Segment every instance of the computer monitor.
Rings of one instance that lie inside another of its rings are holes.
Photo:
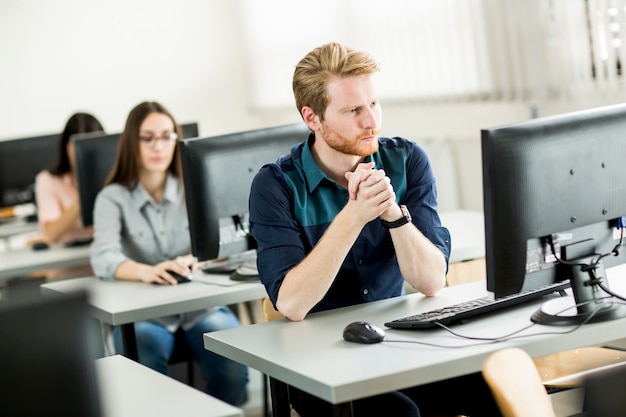
[[[98,322],[89,315],[86,295],[80,292],[69,294],[30,298],[16,302],[3,302],[0,307],[0,382],[2,403],[0,407],[3,416],[101,416],[98,384],[95,372],[95,359],[100,356],[102,343]]]
[[[203,261],[236,254],[253,248],[254,243],[249,232],[248,215],[248,202],[251,184],[255,175],[264,164],[276,161],[279,157],[288,153],[293,145],[306,140],[308,129],[304,123],[285,125],[211,137],[184,140],[180,144],[186,200],[192,249],[192,253],[199,261]]]
[[[103,187],[104,183],[110,172],[115,162],[120,135],[119,133],[113,134],[104,134],[101,132],[92,132],[75,135],[71,139],[74,147],[75,163],[77,185],[81,209],[81,218],[84,226],[93,226],[93,210],[96,197],[98,193]]]
[[[626,105],[616,105],[531,120],[522,123],[482,130],[483,183],[487,273],[487,288],[498,298],[534,289],[554,283],[569,280],[574,296],[569,305],[561,300],[545,304],[532,318],[535,322],[547,324],[569,324],[623,317],[624,307],[610,300],[595,279],[607,277],[603,269],[626,262],[621,216],[626,215],[626,173],[623,160],[626,150]],[[601,283],[608,287],[608,282],[604,278]]]
[[[0,208],[11,207],[17,205],[35,202],[34,188],[35,178],[40,171],[52,167],[57,159],[58,149],[60,137],[58,133],[54,134],[0,141]]]
[[[104,134],[100,131],[74,135],[72,139],[75,153],[77,185],[81,208],[81,218],[84,226],[93,226],[93,210],[97,194],[102,188],[115,162],[120,133],[110,134]],[[180,125],[184,138],[198,137],[198,124],[194,122]]]
[[[199,127],[197,122],[192,122],[190,123],[180,124],[181,129],[182,129],[184,139],[185,138],[195,138],[199,136]]]

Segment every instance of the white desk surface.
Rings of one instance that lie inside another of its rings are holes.
[[[40,270],[62,268],[89,263],[89,246],[75,247],[68,248],[61,245],[53,245],[48,249],[35,251],[29,248],[0,252],[0,281],[12,277],[29,273]]]
[[[553,332],[558,334],[545,334],[497,343],[484,343],[461,339],[441,329],[424,331],[386,329],[385,342],[369,345],[350,343],[342,339],[343,327],[354,321],[366,321],[384,328],[384,323],[395,319],[476,298],[487,294],[484,281],[444,288],[437,296],[428,298],[415,294],[314,314],[299,323],[282,320],[203,334],[205,348],[254,368],[278,380],[301,389],[332,403],[337,404],[398,389],[430,383],[480,371],[483,362],[490,353],[508,346],[519,346],[535,357],[573,348],[608,342],[626,336],[626,319],[585,325],[570,334],[560,334],[573,327],[534,326],[522,333],[529,334]],[[530,315],[542,304],[542,300],[479,317],[470,323],[453,326],[454,330],[468,336],[493,338],[501,337],[531,324]],[[621,275],[622,281],[611,279],[612,289],[626,295],[626,268],[610,270],[610,278]],[[389,340],[432,343],[451,347],[435,347],[411,343],[393,343]]]
[[[56,292],[66,293],[83,289],[88,292],[93,317],[112,325],[120,325],[153,318],[194,311],[215,306],[234,304],[263,298],[266,294],[265,287],[257,280],[249,283],[233,281],[226,274],[206,274],[201,271],[197,271],[192,282],[172,286],[152,285],[141,282],[117,281],[105,281],[93,276],[46,283],[41,286],[43,293]]]
[[[243,410],[235,407],[146,367],[121,355],[115,355],[102,358],[96,360],[96,371],[99,385],[103,415],[107,417],[134,417],[138,416],[163,417],[183,416],[194,417],[229,417],[244,416]]]
[[[0,239],[6,238],[20,234],[33,233],[38,231],[39,227],[37,222],[29,222],[17,219],[19,220],[4,222],[0,223]]]
[[[452,243],[450,258],[449,262],[451,263],[481,258],[485,257],[485,244],[484,215],[483,211],[459,210],[454,211],[440,213],[441,222],[450,232]]]

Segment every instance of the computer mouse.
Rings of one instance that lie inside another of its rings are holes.
[[[36,251],[43,250],[45,250],[49,248],[49,245],[45,242],[41,241],[37,241],[32,244],[32,249]]]
[[[171,270],[166,270],[170,275],[176,279],[179,284],[189,282],[191,282],[191,275],[187,276],[183,276]]]
[[[370,344],[382,342],[385,336],[385,332],[379,327],[363,321],[349,323],[343,330],[343,339],[350,342],[365,344]]]

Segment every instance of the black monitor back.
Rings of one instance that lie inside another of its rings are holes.
[[[20,302],[3,302],[0,306],[0,360],[1,414],[8,416],[100,416],[101,412],[98,388],[94,361],[101,353],[102,340],[97,322],[89,316],[86,294],[80,293],[33,298]]]
[[[115,161],[120,135],[121,134],[103,134],[98,132],[75,135],[72,139],[74,146],[76,177],[81,209],[81,216],[84,227],[93,225],[93,210],[96,196],[101,189],[113,166]]]
[[[34,192],[35,177],[41,171],[52,167],[57,159],[58,149],[60,137],[58,133],[53,134],[0,141],[0,208],[13,206],[26,203],[34,203],[35,199]]]
[[[626,105],[617,105],[541,118],[511,125],[482,130],[483,181],[488,289],[498,297],[525,291],[570,278],[571,270],[557,264],[546,242],[554,237],[557,255],[560,245],[589,241],[598,253],[610,252],[619,240],[614,233],[617,218],[626,214],[626,173],[622,156],[626,153]],[[605,265],[609,267],[626,261],[626,251],[622,249],[620,256],[609,256],[604,259]]]
[[[286,125],[204,138],[186,140],[180,143],[187,208],[193,255],[202,261],[233,254],[225,251],[225,237],[220,235],[220,223],[234,216],[245,217],[248,212],[248,202],[251,183],[258,171],[264,164],[276,161],[279,157],[288,153],[293,145],[305,140],[309,131],[304,122]],[[240,246],[235,245],[237,251],[241,251]]]
[[[120,133],[107,135],[100,132],[92,132],[74,136],[73,140],[76,163],[78,189],[81,207],[81,218],[84,226],[93,226],[93,210],[97,194],[101,189],[115,162]],[[198,137],[198,124],[194,122],[180,125],[185,138]]]
[[[185,138],[197,138],[199,135],[199,128],[198,123],[194,122],[189,123],[181,124],[180,126],[182,130],[184,139]]]

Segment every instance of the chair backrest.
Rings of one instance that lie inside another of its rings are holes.
[[[546,390],[541,381],[539,374],[531,357],[524,350],[517,348],[506,348],[490,355],[482,365],[482,374],[492,393],[504,417],[556,417]]]
[[[265,297],[263,300],[263,306],[262,304],[264,316],[266,321],[271,321],[275,320],[284,319],[285,317],[280,312],[275,309],[269,297]]]

